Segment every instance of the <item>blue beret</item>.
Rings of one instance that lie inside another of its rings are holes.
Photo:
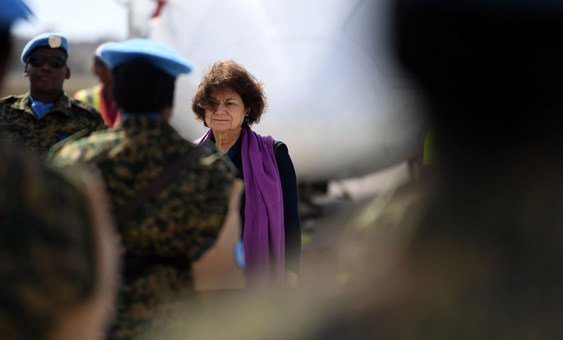
[[[26,19],[32,14],[30,10],[22,0],[0,0],[0,29],[10,28],[13,23],[20,19]]]
[[[100,53],[101,57],[106,61],[111,69],[122,64],[139,59],[143,59],[172,76],[176,77],[180,74],[189,73],[193,67],[190,62],[181,56],[180,54],[169,47],[149,39],[137,38],[119,42],[109,43],[102,46]]]
[[[56,49],[60,48],[64,50],[67,55],[69,47],[67,38],[63,34],[58,33],[47,32],[49,33],[44,33],[34,38],[27,43],[24,48],[21,55],[21,62],[25,64],[30,53],[35,49],[39,47],[48,47]]]
[[[96,60],[102,63],[107,67],[109,68],[108,64],[102,56],[101,53],[106,46],[115,43],[113,42],[106,42],[101,44],[96,48],[95,53],[94,55]]]

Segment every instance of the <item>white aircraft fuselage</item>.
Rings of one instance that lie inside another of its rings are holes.
[[[215,62],[222,59],[230,59],[242,64],[259,80],[264,83],[269,104],[259,123],[252,128],[257,132],[284,141],[288,146],[300,182],[319,182],[365,175],[409,159],[420,151],[424,128],[415,94],[407,80],[396,66],[390,51],[391,36],[387,0],[168,0],[160,16],[151,29],[149,37],[170,45],[184,55],[195,67],[192,73],[178,79],[174,114],[171,122],[187,139],[195,139],[204,133],[205,129],[202,122],[196,121],[191,109],[191,100],[204,72]]]

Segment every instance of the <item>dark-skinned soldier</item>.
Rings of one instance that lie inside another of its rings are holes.
[[[0,100],[0,139],[5,143],[17,146],[25,150],[36,153],[42,157],[46,157],[51,147],[72,135],[76,138],[81,135],[86,135],[93,131],[106,127],[98,111],[77,100],[71,98],[64,90],[63,85],[65,80],[70,78],[71,71],[67,63],[69,47],[67,38],[63,34],[49,32],[39,35],[28,42],[22,52],[20,60],[25,65],[24,74],[29,80],[29,92],[25,94],[9,96]]]

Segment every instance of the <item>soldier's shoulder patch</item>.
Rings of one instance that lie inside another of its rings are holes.
[[[88,114],[92,115],[99,116],[101,117],[101,113],[94,107],[85,102],[79,100],[73,99],[71,99],[71,104],[73,108],[78,109],[84,112],[85,110]]]
[[[78,100],[74,98],[71,98],[70,101],[71,101],[71,105],[74,106],[84,109],[89,110],[94,110],[96,109],[89,104],[87,102]]]

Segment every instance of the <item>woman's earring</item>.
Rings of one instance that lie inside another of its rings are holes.
[[[245,116],[243,120],[243,124],[241,125],[245,126],[248,126],[250,122],[250,120],[249,116]]]

